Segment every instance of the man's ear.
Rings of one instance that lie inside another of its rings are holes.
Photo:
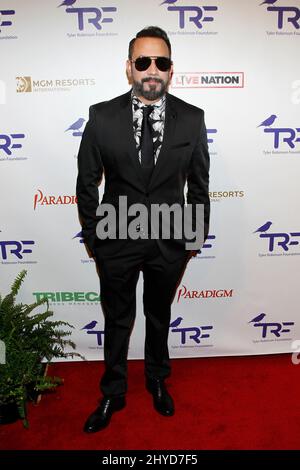
[[[129,84],[132,84],[132,64],[130,60],[128,59],[127,58],[126,65],[126,73]]]

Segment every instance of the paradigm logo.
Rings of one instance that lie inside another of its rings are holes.
[[[244,72],[194,72],[174,73],[173,75],[171,84],[172,88],[240,88],[244,88]]]
[[[84,118],[80,118],[77,120],[66,129],[65,132],[71,131],[73,137],[81,137],[83,133],[82,127],[85,121],[85,119]]]
[[[41,92],[69,92],[80,87],[90,87],[96,85],[96,80],[93,78],[69,78],[61,79],[63,78],[55,79],[34,79],[30,76],[20,76],[16,78],[16,93]]]
[[[15,15],[15,10],[0,10],[0,40],[5,39],[5,40],[18,39],[18,37],[14,35],[6,35],[12,25],[12,16]]]
[[[226,201],[231,200],[229,201],[240,199],[244,197],[245,195],[245,191],[241,190],[226,190],[222,191],[215,191],[209,192],[210,201],[213,202],[219,202]]]
[[[9,134],[0,134],[0,161],[14,161],[27,160],[27,157],[22,156],[18,150],[22,148],[23,140],[25,138],[25,134],[19,133],[14,132]]]
[[[300,30],[300,14],[299,1],[297,7],[295,4],[295,0],[283,1],[279,2],[278,0],[266,0],[259,4],[261,6],[266,7],[266,12],[272,16],[274,22],[274,26],[278,28],[274,31],[265,31],[269,35],[300,35],[299,28]],[[282,5],[285,3],[287,5]]]
[[[300,251],[298,247],[299,243],[300,235],[300,231],[294,231],[290,232],[282,231],[278,231],[274,232],[270,230],[272,225],[272,221],[267,221],[254,232],[258,237],[259,239],[263,240],[263,246],[266,251],[258,254],[259,257],[272,256],[287,256],[300,255]],[[296,251],[293,247],[297,246]]]
[[[223,289],[213,290],[189,290],[186,286],[182,285],[178,291],[177,298],[177,302],[181,301],[183,299],[193,300],[196,299],[221,298],[229,298],[233,297],[233,289],[227,290]]]
[[[115,36],[119,33],[110,31],[102,32],[106,25],[106,24],[114,22],[114,15],[118,9],[113,6],[99,6],[97,1],[97,7],[94,5],[91,6],[92,0],[86,1],[85,0],[86,6],[83,6],[84,1],[78,2],[75,0],[64,0],[58,7],[65,8],[65,13],[72,17],[72,21],[78,32],[76,33],[72,32],[68,32],[67,35],[69,38],[82,37]]]
[[[89,347],[89,349],[99,349],[103,348],[104,342],[104,335],[105,331],[103,330],[95,329],[96,326],[98,322],[94,320],[82,327],[81,330],[84,330],[87,335],[93,335],[91,337],[96,344],[98,346],[94,347]]]
[[[100,303],[100,295],[94,292],[74,292],[66,291],[52,292],[48,292],[42,291],[44,292],[33,292],[33,295],[38,303],[41,299],[48,299],[49,304],[56,305],[94,305]]]
[[[6,85],[4,81],[2,80],[0,80],[0,105],[5,104],[6,102]]]
[[[258,334],[261,339],[257,340],[253,340],[254,343],[270,342],[279,341],[289,341],[293,338],[284,336],[288,333],[290,333],[291,329],[286,327],[290,327],[294,325],[294,322],[290,321],[274,322],[266,321],[266,313],[261,313],[253,318],[253,319],[248,322],[253,328],[257,328]]]
[[[42,191],[38,189],[34,196],[33,205],[35,210],[38,205],[42,206],[61,205],[73,205],[77,204],[77,199],[75,195],[44,195]]]
[[[213,325],[199,326],[194,326],[184,327],[181,325],[183,318],[178,316],[170,325],[170,329],[171,333],[173,333],[172,337],[176,338],[180,345],[172,345],[172,349],[181,348],[191,348],[208,347],[212,347],[214,344],[208,344],[204,341],[211,336],[208,332],[213,329]]]
[[[35,245],[35,241],[31,240],[4,240],[0,239],[0,252],[1,264],[5,264],[9,265],[14,264],[36,264],[37,261],[30,260],[31,256],[26,256],[32,254],[32,246]]]
[[[266,134],[267,134],[270,145],[272,145],[272,150],[268,149],[263,150],[264,155],[289,155],[300,154],[300,127],[298,128],[296,127],[283,125],[279,127],[275,127],[275,120],[277,124],[278,115],[272,114],[257,126],[259,128]]]
[[[183,2],[179,0],[165,0],[159,5],[166,9],[174,18],[180,30],[174,31],[168,31],[168,35],[177,34],[210,35],[215,35],[219,33],[211,30],[208,26],[215,20],[214,15],[218,10],[218,6],[204,5],[199,6],[199,2],[191,1],[189,5],[183,4]]]

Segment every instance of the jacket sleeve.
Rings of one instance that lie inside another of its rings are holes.
[[[204,204],[204,242],[207,237],[209,230],[210,205],[209,190],[209,172],[210,162],[208,149],[207,136],[204,118],[204,112],[201,110],[199,129],[200,130],[198,138],[194,149],[191,158],[187,180],[187,203],[192,205],[199,204]],[[196,230],[195,217],[195,207],[193,207],[193,230]]]
[[[103,167],[100,154],[99,145],[97,144],[96,129],[96,117],[94,107],[91,105],[89,112],[89,119],[84,130],[80,146],[78,157],[78,173],[76,189],[78,209],[82,227],[82,233],[84,240],[91,252],[93,252],[93,246],[96,239],[96,232],[97,218],[96,213],[99,203],[99,196],[98,187],[101,181],[103,173]]]

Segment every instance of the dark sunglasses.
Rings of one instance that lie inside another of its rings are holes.
[[[130,61],[135,64],[135,67],[137,71],[146,71],[150,66],[153,59],[157,68],[157,69],[163,72],[167,71],[171,68],[172,62],[170,58],[165,57],[143,56],[145,57],[140,57],[135,60]]]

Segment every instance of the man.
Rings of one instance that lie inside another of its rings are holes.
[[[209,159],[203,111],[167,93],[167,89],[173,73],[170,42],[165,32],[157,27],[148,27],[139,32],[130,43],[126,71],[133,90],[117,98],[91,106],[89,119],[82,138],[78,159],[77,198],[85,242],[95,258],[100,276],[101,298],[105,319],[105,334],[104,349],[105,371],[100,383],[103,398],[99,406],[86,421],[84,431],[89,433],[99,431],[109,424],[112,414],[125,406],[125,396],[127,389],[127,356],[130,333],[134,323],[136,303],[136,287],[140,270],[143,270],[144,284],[143,301],[146,320],[145,355],[145,368],[146,388],[152,394],[154,407],[160,414],[171,417],[174,413],[174,402],[166,388],[165,380],[170,374],[170,364],[167,344],[172,302],[176,288],[188,259],[196,254],[196,249],[186,249],[186,237],[174,235],[176,229],[173,223],[170,237],[163,237],[161,227],[156,228],[151,218],[150,230],[145,219],[138,224],[132,216],[125,223],[128,233],[134,226],[135,236],[119,236],[124,224],[120,199],[126,196],[126,205],[141,204],[149,210],[157,204],[177,205],[180,209],[185,205],[184,188],[187,181],[187,202],[195,209],[196,205],[204,205],[204,240],[208,233],[209,211],[208,183],[209,177]],[[117,213],[118,227],[103,216],[107,208],[112,206]],[[104,172],[105,178],[104,195],[98,210],[98,185]],[[195,226],[195,214],[194,210],[191,225]],[[107,238],[103,237],[104,226],[107,230]]]

